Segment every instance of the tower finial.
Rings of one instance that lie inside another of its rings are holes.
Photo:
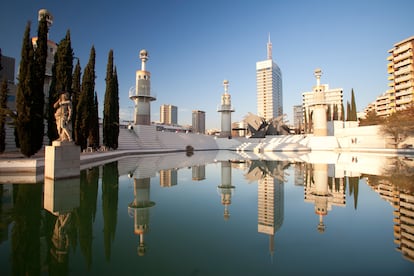
[[[267,59],[272,59],[272,44],[270,40],[270,33],[268,33],[268,37],[267,50]]]

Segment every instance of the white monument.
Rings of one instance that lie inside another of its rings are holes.
[[[321,68],[320,70],[319,68],[315,70],[314,74],[316,78],[317,82],[316,86],[313,89],[314,96],[313,115],[312,119],[313,123],[313,132],[315,136],[327,136],[328,133],[327,128],[327,109],[325,99],[324,87],[320,83],[320,78],[322,74]]]
[[[231,113],[235,111],[233,110],[231,104],[231,97],[228,91],[229,80],[224,80],[223,83],[224,89],[224,93],[221,98],[221,105],[219,109],[218,110],[221,114],[221,128],[220,137],[231,137]]]

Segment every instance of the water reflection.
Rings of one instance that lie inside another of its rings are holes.
[[[60,266],[66,267],[68,262],[68,253],[70,241],[70,236],[74,210],[80,206],[80,178],[75,178],[56,180],[47,178],[44,182],[43,204],[45,210],[49,211],[55,218],[50,217],[51,225],[53,220],[55,221],[53,226],[50,241],[50,256],[56,268]]]
[[[126,158],[98,167],[82,170],[79,178],[54,181],[48,179],[36,184],[0,184],[0,240],[1,265],[5,274],[39,274],[43,273],[65,275],[71,273],[114,274],[120,266],[131,272],[139,268],[142,273],[151,275],[168,273],[165,269],[181,264],[172,274],[181,274],[190,264],[197,264],[200,274],[265,274],[276,272],[299,274],[309,272],[306,268],[312,264],[314,271],[322,271],[321,265],[310,257],[329,250],[334,253],[326,257],[328,262],[335,263],[335,255],[342,257],[360,242],[364,242],[363,254],[369,254],[376,263],[355,252],[357,257],[365,260],[362,271],[368,272],[381,271],[385,266],[391,268],[388,272],[405,272],[414,269],[414,164],[413,158],[344,155],[326,156],[327,164],[311,154],[273,160],[263,157],[246,159],[233,153],[207,152],[186,156],[182,153]],[[349,217],[356,221],[359,215],[365,219],[380,220],[378,225],[360,224],[357,232],[348,225]],[[385,234],[392,230],[394,246],[384,245],[376,251],[379,242],[393,242]],[[377,209],[384,210],[383,201],[388,202],[393,211],[391,217]],[[344,233],[352,233],[357,243],[349,240],[341,247]],[[272,259],[265,262],[259,260],[263,253]],[[288,264],[294,260],[299,264],[294,269]],[[376,208],[370,214],[365,210],[372,205]],[[299,258],[310,249],[314,250],[305,258]],[[397,258],[393,255],[393,247],[399,251]],[[159,268],[158,262],[165,263],[165,268]],[[186,185],[200,181],[200,185]],[[401,263],[404,258],[410,262]],[[334,266],[325,271],[335,270]]]
[[[224,207],[224,212],[223,216],[225,220],[228,220],[230,217],[229,207],[231,204],[232,195],[234,191],[235,187],[235,186],[232,185],[232,170],[230,161],[221,161],[221,185],[218,186],[218,189],[221,196],[221,203]]]
[[[335,175],[329,175],[328,171],[329,165],[327,164],[320,164],[307,164],[306,174],[305,178],[304,197],[305,202],[313,203],[315,214],[319,216],[319,222],[317,227],[318,233],[323,233],[326,227],[323,221],[324,216],[328,215],[328,211],[332,210],[332,206],[336,206],[345,207],[346,203],[345,187],[344,182],[344,177],[335,177]],[[358,177],[356,181],[358,184]]]

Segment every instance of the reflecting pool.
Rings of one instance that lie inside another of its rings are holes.
[[[310,153],[303,155],[272,154],[260,156],[221,151],[205,151],[188,156],[184,153],[151,155],[123,158],[111,163],[82,170],[79,178],[30,184],[0,184],[0,258],[2,275],[246,275],[414,275],[414,157],[391,157],[363,154]]]

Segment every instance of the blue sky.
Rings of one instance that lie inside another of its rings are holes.
[[[51,0],[7,0],[2,2],[0,17],[1,46],[3,55],[16,57],[16,72],[20,57],[21,44],[26,23],[30,20],[32,24],[32,37],[37,33],[37,11],[42,8],[48,9],[54,17],[54,23],[50,30],[50,39],[58,43],[69,28],[75,56],[79,57],[83,70],[89,58],[90,49],[94,44],[96,51],[96,89],[102,111],[105,86],[106,65],[109,50],[113,49],[119,80],[121,119],[130,119],[133,103],[128,97],[128,89],[135,85],[135,73],[141,66],[138,54],[141,49],[147,49],[150,57],[146,67],[151,73],[152,94],[158,98],[151,105],[152,120],[159,120],[159,108],[161,104],[172,104],[178,106],[178,120],[180,124],[191,124],[191,111],[196,109],[206,111],[206,128],[220,128],[220,115],[217,111],[224,90],[222,83],[224,79],[230,80],[229,91],[235,111],[232,116],[232,121],[239,121],[249,112],[256,113],[256,62],[266,58],[266,45],[269,32],[273,46],[273,58],[282,70],[284,111],[291,122],[293,105],[300,104],[302,92],[309,91],[316,82],[312,72],[319,67],[324,71],[320,82],[329,84],[333,88],[344,88],[344,101],[350,100],[351,89],[354,89],[358,111],[387,90],[387,52],[397,42],[414,35],[414,0],[383,1],[365,0],[330,1],[270,0],[247,1],[241,0],[169,0],[136,1],[76,0],[67,1]]]

